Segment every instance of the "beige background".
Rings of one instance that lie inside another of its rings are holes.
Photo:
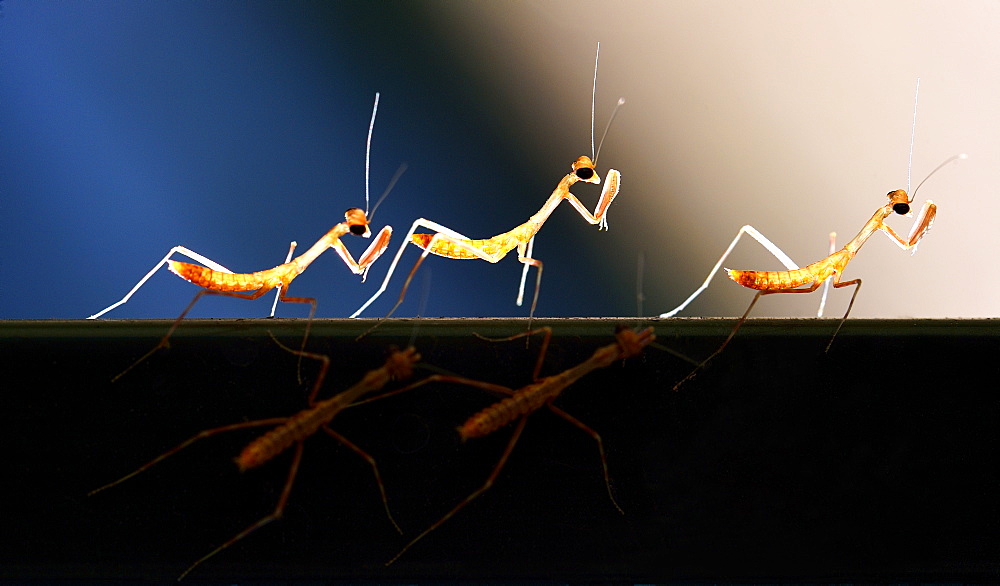
[[[621,262],[594,262],[594,269],[634,289],[638,251],[645,251],[644,314],[651,315],[671,309],[696,287],[741,225],[754,224],[801,265],[826,256],[828,232],[838,231],[841,241],[854,235],[893,189],[906,187],[915,82],[921,78],[912,173],[914,186],[945,157],[965,151],[971,158],[945,168],[922,188],[917,200],[933,199],[940,207],[938,220],[914,257],[904,252],[877,234],[848,268],[845,278],[863,277],[865,283],[852,315],[886,317],[991,317],[1000,314],[996,257],[997,244],[1000,80],[998,74],[1000,4],[993,2],[648,2],[546,1],[431,4],[470,72],[486,72],[487,84],[508,110],[512,132],[525,134],[525,152],[565,151],[569,143],[589,152],[589,79],[596,41],[602,41],[597,100],[598,134],[619,95],[627,100],[604,147],[599,167],[622,170],[624,190],[610,213],[612,235],[600,244]],[[719,278],[704,296],[680,315],[739,315],[750,298],[749,292]],[[818,303],[818,295],[769,298],[755,315],[809,315]],[[781,265],[748,239],[727,267],[777,270]],[[842,292],[827,305],[830,314],[844,311],[849,295]],[[897,231],[907,232],[911,219],[892,218]]]

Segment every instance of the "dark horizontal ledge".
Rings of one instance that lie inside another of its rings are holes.
[[[595,348],[612,343],[616,324],[655,328],[660,346],[585,376],[555,400],[556,405],[600,434],[621,515],[609,500],[594,439],[545,410],[533,415],[495,486],[388,567],[382,565],[406,542],[483,483],[503,451],[511,430],[462,443],[454,428],[498,398],[480,389],[438,384],[344,411],[331,426],[377,459],[393,514],[407,535],[399,536],[386,519],[369,466],[325,434],[310,438],[284,516],[197,568],[191,580],[468,580],[479,579],[639,582],[682,580],[993,581],[1000,571],[1000,402],[998,394],[1000,319],[848,319],[828,354],[823,352],[837,319],[750,319],[726,350],[676,393],[672,389],[693,367],[663,347],[702,361],[730,334],[734,319],[533,319],[554,331],[541,375],[555,374],[587,359]],[[126,473],[203,429],[249,420],[287,416],[303,409],[319,364],[305,359],[299,384],[297,358],[275,345],[268,332],[292,348],[300,344],[306,323],[299,319],[205,320],[184,320],[166,350],[160,350],[113,384],[109,380],[151,349],[173,320],[0,321],[0,352],[5,368],[3,437],[6,482],[0,490],[0,517],[11,530],[0,536],[0,576],[12,581],[80,579],[172,581],[189,564],[273,509],[288,472],[288,455],[241,475],[231,460],[258,431],[245,430],[206,439],[119,486],[89,498],[85,493]],[[381,364],[389,345],[415,345],[430,368],[513,388],[530,383],[541,340],[492,342],[472,336],[508,337],[529,327],[526,319],[389,319],[360,341],[354,340],[377,320],[314,320],[307,349],[330,357],[331,367],[320,397],[336,394]]]
[[[407,336],[423,330],[437,336],[466,336],[471,330],[486,335],[491,332],[516,332],[526,330],[529,320],[525,318],[485,318],[333,319],[313,319],[311,327],[314,334],[319,336],[356,337],[378,323],[371,336]],[[0,320],[0,338],[159,336],[173,323],[173,319],[103,320]],[[736,318],[669,318],[604,317],[600,318],[537,318],[530,321],[532,327],[551,326],[556,335],[564,334],[572,336],[605,335],[619,324],[640,327],[650,326],[675,336],[714,336],[730,330],[736,323]],[[1000,336],[1000,319],[900,318],[896,319],[848,319],[841,334],[863,336],[927,335],[938,336]],[[222,335],[229,329],[242,335],[271,332],[277,335],[291,335],[302,330],[307,320],[299,318],[257,318],[253,319],[187,319],[177,332],[177,336]],[[832,332],[840,318],[749,318],[742,329],[741,335],[811,336]]]

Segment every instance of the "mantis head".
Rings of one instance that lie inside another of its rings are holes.
[[[588,156],[582,156],[572,163],[572,173],[576,176],[577,180],[582,181],[587,183],[600,184],[600,177],[596,172],[594,163]]]
[[[910,204],[912,201],[908,196],[905,190],[900,189],[888,193],[887,196],[889,199],[894,212],[900,215],[906,215],[910,213]]]
[[[345,213],[345,221],[349,228],[350,233],[366,238],[370,238],[371,234],[369,227],[369,223],[364,211],[359,208],[350,208]]]

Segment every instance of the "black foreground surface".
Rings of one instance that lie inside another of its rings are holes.
[[[615,495],[626,514],[618,514],[607,495],[594,440],[545,409],[533,416],[495,486],[390,566],[383,566],[400,548],[483,482],[504,449],[510,430],[461,444],[454,427],[496,399],[482,390],[438,383],[340,413],[331,425],[378,460],[393,513],[406,533],[400,537],[385,517],[371,471],[363,461],[322,432],[310,439],[284,516],[195,569],[187,581],[548,579],[638,582],[678,580],[1000,580],[1000,395],[1000,320],[850,320],[827,355],[821,353],[837,320],[750,320],[722,355],[677,393],[670,389],[691,367],[660,348],[592,374],[567,390],[555,403],[602,434]],[[170,345],[113,384],[108,380],[157,343],[171,321],[0,321],[0,351],[4,372],[4,471],[0,501],[0,579],[26,581],[77,579],[173,581],[188,565],[274,508],[291,462],[288,453],[260,469],[240,473],[231,460],[260,430],[243,430],[207,439],[119,486],[89,498],[86,493],[125,474],[203,429],[246,420],[290,415],[303,408],[318,364],[305,360],[302,385],[296,381],[296,357],[275,346],[266,331],[297,348],[305,322],[303,320],[189,320],[181,325]],[[471,335],[506,336],[526,329],[527,320],[391,320],[357,343],[372,320],[316,320],[307,347],[332,358],[323,398],[339,392],[382,363],[387,346],[414,343],[429,365],[514,388],[528,384],[541,339],[492,343]],[[615,319],[537,320],[555,330],[542,375],[570,368],[613,339]],[[722,342],[733,319],[651,319],[661,344],[700,360]]]

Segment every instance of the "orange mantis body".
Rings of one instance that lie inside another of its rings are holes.
[[[913,248],[930,228],[936,215],[937,206],[929,200],[925,203],[907,238],[903,239],[883,221],[894,213],[908,215],[911,201],[904,190],[897,190],[887,194],[890,201],[876,212],[857,235],[842,248],[823,259],[796,270],[776,271],[727,270],[729,277],[740,285],[761,291],[760,295],[774,293],[797,292],[812,292],[827,279],[832,277],[834,288],[862,283],[860,279],[844,282],[839,281],[843,271],[865,242],[877,231],[882,230],[904,250]],[[808,284],[807,288],[795,289]]]
[[[938,211],[936,205],[930,200],[925,201],[905,240],[884,222],[894,213],[910,217],[910,205],[914,200],[903,189],[888,192],[889,202],[875,212],[859,233],[840,250],[835,250],[835,233],[830,234],[831,254],[824,259],[800,268],[783,252],[762,234],[750,225],[743,226],[700,286],[686,300],[669,312],[661,314],[661,318],[672,317],[684,308],[708,287],[709,283],[744,233],[754,238],[789,269],[784,271],[726,270],[731,279],[741,285],[758,291],[730,334],[719,348],[674,386],[676,390],[723,350],[733,338],[761,296],[780,293],[810,293],[826,283],[838,288],[854,285],[855,289],[847,308],[824,351],[828,351],[851,311],[863,281],[859,278],[848,281],[840,281],[847,266],[867,240],[878,231],[882,231],[903,250],[913,250],[930,229]],[[920,82],[917,78],[910,143],[910,160],[907,173],[907,189],[909,189]],[[929,173],[913,191],[914,197],[923,184],[936,172],[954,160],[967,158],[966,154],[958,154],[948,158]],[[817,316],[822,317],[828,287],[824,290]]]
[[[284,295],[293,280],[324,252],[329,248],[334,249],[353,273],[366,276],[368,268],[385,251],[391,235],[391,226],[386,226],[380,231],[376,239],[363,254],[359,262],[355,260],[339,238],[349,233],[366,238],[371,236],[367,212],[353,207],[345,212],[345,222],[336,224],[309,249],[297,258],[290,259],[297,243],[292,242],[285,263],[267,270],[250,273],[236,273],[214,261],[183,246],[175,246],[120,300],[88,318],[94,319],[123,304],[164,264],[173,272],[182,278],[207,289],[198,294],[185,311],[185,314],[203,294],[218,294],[253,300],[276,288],[281,301],[312,304],[315,311],[315,300],[308,298],[295,298]],[[368,200],[368,163],[372,133],[380,96],[376,93],[368,135],[366,155],[366,203]],[[170,258],[174,253],[182,254],[206,266],[201,266],[175,261]],[[243,294],[239,292],[256,290],[251,294]],[[390,184],[389,189],[398,177],[398,172]]]
[[[558,205],[564,200],[568,201],[584,220],[601,228],[607,228],[606,212],[620,190],[621,176],[617,170],[609,170],[602,193],[592,214],[569,189],[578,182],[600,184],[600,177],[596,172],[594,162],[587,156],[581,156],[571,166],[571,172],[564,176],[542,207],[524,223],[509,231],[487,239],[472,239],[433,221],[422,218],[415,220],[399,249],[379,290],[350,317],[356,317],[383,293],[407,243],[413,243],[424,251],[408,275],[398,300],[386,317],[390,316],[402,302],[414,274],[429,253],[455,259],[480,259],[493,263],[499,262],[507,253],[516,248],[519,262],[537,269],[535,292],[529,315],[533,315],[537,300],[541,280],[542,262],[532,257],[533,238]],[[516,304],[521,305],[523,299],[524,275]],[[435,234],[418,234],[414,232],[419,228],[434,230]]]
[[[304,253],[288,262],[267,270],[250,273],[235,273],[181,247],[175,247],[119,302],[90,317],[95,318],[126,301],[165,262],[171,271],[187,281],[203,287],[181,313],[158,344],[112,380],[116,380],[144,361],[161,348],[169,346],[169,339],[182,320],[203,295],[221,295],[250,300],[254,300],[275,289],[279,290],[279,298],[282,302],[310,304],[310,310],[302,345],[304,349],[316,307],[316,299],[309,297],[293,297],[286,294],[290,283],[327,249],[334,249],[354,274],[366,275],[368,269],[387,248],[392,231],[391,226],[385,226],[361,257],[359,261],[355,261],[340,239],[348,233],[370,239],[371,233],[365,213],[359,207],[345,211],[345,222],[338,223]],[[176,261],[169,258],[174,252],[180,252],[204,263],[210,267]]]
[[[354,274],[364,275],[370,266],[387,247],[392,227],[385,227],[359,261],[355,261],[340,239],[348,233],[370,239],[371,234],[364,211],[356,207],[345,211],[345,222],[337,224],[304,253],[288,262],[266,270],[249,273],[234,273],[219,271],[203,266],[171,260],[167,261],[169,270],[187,281],[206,288],[217,294],[248,291],[255,293],[235,296],[248,299],[256,299],[274,289],[287,290],[291,282],[327,249],[334,249]],[[285,302],[296,300],[302,298],[281,298]]]
[[[354,386],[328,399],[320,401],[315,400],[329,367],[328,356],[291,350],[282,346],[286,351],[322,361],[322,366],[309,397],[310,407],[292,416],[248,421],[204,430],[125,476],[90,492],[92,495],[117,485],[144,471],[201,439],[230,431],[254,427],[278,426],[248,444],[234,460],[241,471],[261,466],[293,446],[295,451],[286,482],[274,510],[192,564],[179,576],[180,580],[197,566],[245,537],[257,529],[281,517],[289,496],[302,457],[304,441],[320,429],[366,460],[372,468],[380,493],[387,517],[396,529],[401,532],[388,507],[385,491],[375,459],[330,427],[329,423],[338,413],[364,395],[381,389],[392,380],[403,380],[411,377],[414,364],[420,360],[420,355],[411,347],[403,351],[394,350],[381,367],[370,371]]]
[[[527,244],[535,235],[558,205],[564,200],[569,201],[582,217],[592,225],[601,224],[602,228],[606,227],[605,213],[619,190],[620,174],[616,171],[610,170],[600,202],[592,215],[569,190],[576,182],[599,183],[594,164],[588,156],[581,156],[571,165],[572,171],[563,178],[540,210],[524,223],[509,231],[487,239],[437,238],[441,234],[410,234],[410,240],[420,248],[432,254],[455,259],[467,259],[482,258],[490,262],[497,262],[513,249],[518,248],[519,260],[524,258]]]
[[[171,272],[192,283],[205,288],[197,293],[156,346],[111,380],[116,380],[160,349],[168,346],[170,337],[179,324],[203,295],[220,295],[250,300],[255,300],[273,290],[278,290],[271,312],[273,318],[277,301],[310,304],[310,310],[302,345],[304,351],[312,319],[316,310],[316,298],[287,296],[287,292],[291,282],[328,249],[333,249],[353,273],[365,278],[370,267],[381,255],[388,246],[392,231],[391,226],[384,226],[357,262],[340,239],[347,234],[368,238],[372,237],[366,212],[356,207],[345,211],[345,221],[335,225],[304,253],[292,260],[291,256],[297,244],[292,242],[285,263],[266,270],[249,273],[236,273],[214,261],[183,246],[175,246],[120,300],[87,319],[94,319],[123,304],[165,263]],[[368,200],[368,162],[372,132],[380,95],[376,94],[368,136],[368,149],[366,153],[366,203]],[[181,254],[203,264],[203,266],[174,260],[170,257],[176,253]],[[383,199],[405,167],[396,173],[385,193]]]
[[[537,303],[542,273],[542,262],[532,257],[533,238],[551,214],[563,200],[567,200],[586,221],[607,230],[606,212],[620,189],[621,175],[617,170],[609,169],[602,194],[592,214],[569,189],[579,181],[598,185],[601,179],[595,171],[598,149],[593,150],[594,103],[596,96],[597,62],[595,58],[591,124],[592,157],[582,156],[571,164],[572,171],[563,178],[539,211],[522,224],[507,232],[485,239],[473,239],[433,221],[422,218],[415,220],[401,244],[379,289],[351,317],[357,317],[384,292],[408,242],[412,243],[423,250],[404,283],[398,300],[385,317],[390,317],[403,301],[408,287],[415,273],[429,253],[453,259],[480,259],[496,264],[511,251],[517,248],[518,260],[524,265],[516,302],[519,307],[522,303],[527,272],[530,266],[536,267],[536,281],[534,295],[529,314],[532,318]],[[434,234],[415,234],[418,228],[432,230]],[[611,120],[625,100],[619,99]]]
[[[335,225],[304,253],[289,261],[270,269],[251,273],[235,273],[216,262],[183,246],[176,246],[141,279],[122,299],[88,318],[95,319],[128,301],[135,292],[165,263],[171,272],[190,282],[205,288],[185,310],[185,315],[201,295],[208,294],[224,295],[252,300],[258,298],[272,290],[279,289],[282,301],[315,304],[315,299],[283,296],[293,280],[327,249],[333,248],[353,273],[365,276],[369,267],[387,248],[392,231],[391,226],[384,227],[359,260],[355,261],[340,239],[348,233],[370,239],[371,233],[365,212],[357,207],[345,211],[345,221]],[[205,265],[201,266],[173,260],[169,257],[176,253],[182,254]],[[256,291],[251,294],[237,293],[243,291]],[[293,241],[289,255],[297,245]]]
[[[878,209],[858,234],[841,249],[821,260],[798,269],[782,271],[726,270],[730,278],[741,285],[758,291],[730,334],[720,347],[683,379],[674,386],[674,391],[692,377],[706,364],[723,350],[735,335],[760,297],[764,295],[784,293],[809,293],[820,287],[827,279],[832,279],[834,289],[854,285],[855,289],[844,315],[825,349],[828,351],[848,316],[862,284],[861,278],[841,282],[842,275],[847,266],[867,240],[878,231],[882,231],[904,250],[914,249],[921,239],[929,230],[936,216],[937,206],[930,200],[926,201],[905,240],[884,222],[891,214],[910,215],[910,205],[913,201],[904,190],[896,190],[888,193],[889,203]],[[950,162],[955,156],[944,163]]]
[[[617,510],[622,512],[611,491],[607,462],[601,438],[596,432],[552,403],[567,387],[594,370],[607,367],[617,361],[638,355],[656,338],[651,327],[638,332],[622,328],[616,334],[616,342],[597,349],[591,357],[582,363],[553,376],[538,378],[551,335],[551,328],[545,327],[500,340],[505,341],[540,332],[546,333],[533,374],[534,382],[517,390],[502,386],[456,376],[432,375],[412,385],[376,398],[392,395],[432,382],[447,382],[475,387],[508,396],[473,415],[458,430],[462,440],[489,435],[516,421],[516,427],[501,457],[484,484],[429,527],[413,539],[385,565],[391,564],[421,539],[441,525],[476,498],[490,488],[508,459],[524,428],[529,415],[543,407],[548,407],[551,411],[591,436],[597,444],[609,497]]]

